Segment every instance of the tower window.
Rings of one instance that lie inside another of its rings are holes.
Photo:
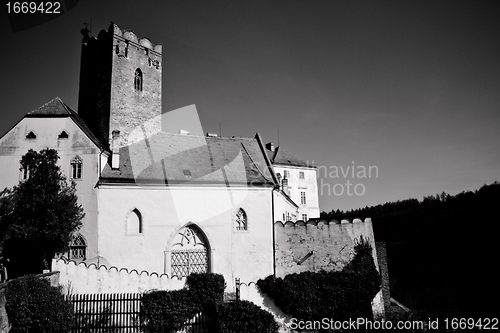
[[[139,68],[135,70],[134,85],[134,89],[137,91],[142,91],[143,89],[143,76],[142,72]]]
[[[71,161],[71,178],[74,179],[82,179],[82,161],[81,157],[77,156],[75,156]]]

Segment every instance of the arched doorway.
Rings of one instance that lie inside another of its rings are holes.
[[[184,277],[192,273],[205,273],[209,272],[209,245],[207,240],[199,228],[194,225],[189,225],[180,229],[175,236],[171,249],[170,268],[171,276]]]

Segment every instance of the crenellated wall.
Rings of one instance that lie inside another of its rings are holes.
[[[138,293],[153,289],[162,290],[175,290],[182,289],[185,284],[185,279],[170,278],[165,274],[150,273],[145,271],[139,272],[135,270],[128,271],[127,269],[123,268],[119,270],[115,267],[109,268],[102,264],[99,268],[94,264],[87,265],[83,262],[78,264],[73,261],[67,261],[63,259],[58,259],[52,261],[52,271],[59,271],[59,283],[63,288],[63,293],[76,294],[115,293]]]
[[[309,271],[316,272],[322,270],[340,270],[352,259],[355,242],[362,236],[369,241],[373,248],[373,256],[376,266],[378,267],[377,257],[375,247],[373,229],[371,219],[367,218],[363,221],[359,219],[355,219],[351,222],[347,220],[337,221],[327,221],[316,219],[305,222],[301,221],[283,223],[279,221],[275,223],[275,252],[276,276],[282,277],[288,274]]]

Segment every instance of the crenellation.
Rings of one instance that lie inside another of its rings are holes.
[[[374,239],[371,220],[367,219],[363,220],[358,218],[352,221],[344,220],[340,223],[334,220],[329,221],[323,220],[310,220],[305,223],[302,221],[293,222],[289,221],[283,224],[280,220],[274,223],[276,240],[275,251],[277,276],[281,277],[287,274],[308,271],[331,270],[339,270],[352,259],[354,246],[361,236],[373,243]],[[306,256],[311,250],[314,254],[299,264],[297,263]],[[374,254],[375,265],[377,265],[377,261]]]

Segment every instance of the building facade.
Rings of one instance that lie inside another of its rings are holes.
[[[85,213],[82,227],[74,237],[70,252],[64,255],[75,261],[148,272],[184,277],[193,272],[215,272],[223,274],[230,290],[236,277],[244,281],[254,281],[275,273],[274,246],[274,225],[276,221],[306,219],[319,216],[315,178],[315,169],[304,165],[288,165],[280,163],[282,154],[270,155],[258,133],[254,138],[203,136],[191,135],[179,127],[176,133],[161,131],[161,89],[162,47],[130,31],[122,30],[113,22],[108,29],[93,38],[87,30],[83,30],[79,101],[77,113],[58,98],[26,114],[13,128],[0,138],[0,189],[11,187],[30,176],[20,168],[20,159],[29,149],[40,150],[46,148],[56,149],[60,157],[59,164],[63,173],[77,184],[77,195]],[[290,181],[288,186],[284,186],[283,178]],[[287,169],[291,173],[280,179]]]

